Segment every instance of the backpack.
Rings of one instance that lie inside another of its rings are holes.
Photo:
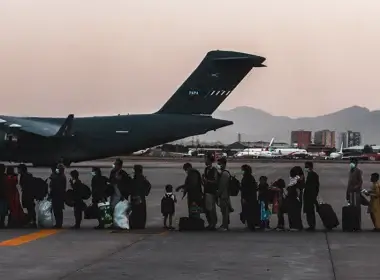
[[[228,187],[229,195],[232,196],[237,196],[239,194],[240,188],[240,183],[238,179],[234,176],[231,175],[229,171],[225,170],[229,175],[229,189]]]
[[[92,194],[91,190],[88,186],[83,183],[81,185],[81,195],[83,200],[86,200],[90,198]]]
[[[41,178],[37,177],[32,177],[32,184],[34,191],[33,191],[35,199],[40,201],[44,199],[48,193],[48,186],[47,179],[45,180]]]
[[[174,199],[173,201],[172,195],[169,195],[165,194],[161,201],[161,213],[164,215],[173,214],[175,210]]]

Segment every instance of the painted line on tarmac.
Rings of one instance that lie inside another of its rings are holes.
[[[63,230],[55,229],[45,229],[47,230],[42,230],[30,234],[24,235],[14,238],[0,242],[0,246],[18,246],[24,244],[43,238],[56,234],[62,231]]]

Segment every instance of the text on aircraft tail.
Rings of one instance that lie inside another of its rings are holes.
[[[257,56],[244,53],[228,51],[210,51],[194,71],[157,113],[160,114],[196,114],[211,115],[219,106],[231,93],[236,87],[251,70],[254,67],[266,67],[262,64],[266,59],[263,57]]]

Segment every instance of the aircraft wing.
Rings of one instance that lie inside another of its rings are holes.
[[[33,119],[20,117],[0,116],[0,130],[4,127],[11,129],[16,129],[25,132],[44,137],[60,137],[67,136],[71,135],[71,131],[72,123],[75,115],[69,115],[63,123],[59,124],[50,122],[46,120]]]

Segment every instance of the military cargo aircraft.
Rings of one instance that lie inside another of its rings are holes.
[[[215,50],[207,53],[203,60],[160,110],[152,114],[122,115],[109,116],[81,117],[75,118],[72,113],[66,118],[40,117],[21,117],[0,115],[0,161],[31,163],[36,166],[50,166],[59,162],[69,165],[73,163],[129,154],[144,149],[191,136],[198,135],[234,124],[227,120],[215,119],[211,115],[251,70],[254,67],[263,67],[264,57],[239,52]]]

